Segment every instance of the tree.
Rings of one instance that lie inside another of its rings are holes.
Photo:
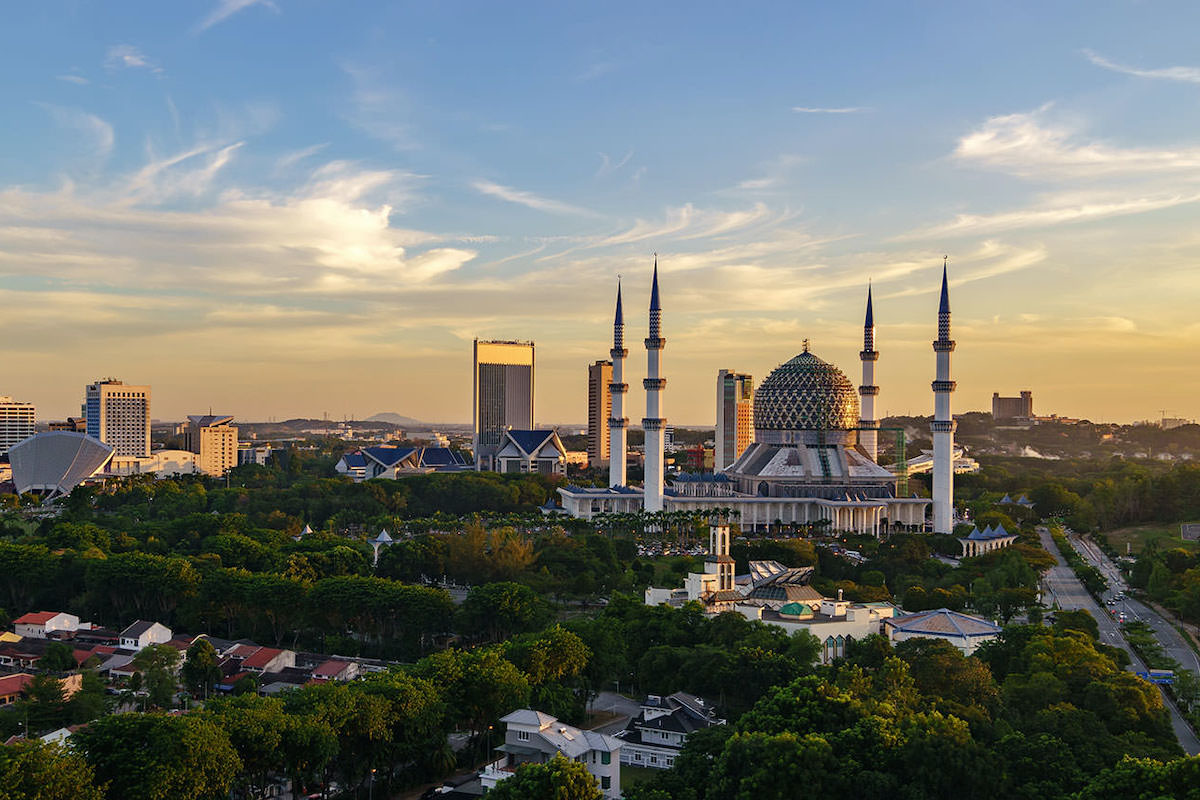
[[[67,705],[62,681],[51,675],[36,675],[25,688],[26,699],[23,703],[29,731],[34,732],[42,732],[55,729],[64,725],[67,719]]]
[[[71,722],[77,724],[91,721],[105,714],[108,709],[105,681],[94,670],[86,670],[81,673],[81,684],[79,689],[70,699],[68,703],[68,709]]]
[[[216,650],[206,638],[199,638],[189,646],[181,670],[181,676],[184,686],[195,695],[206,698],[222,676],[217,660]]]
[[[143,675],[143,683],[148,693],[148,699],[151,705],[166,709],[172,706],[177,686],[176,671],[180,659],[178,651],[168,645],[149,645],[134,656],[131,666]]]
[[[7,800],[104,800],[105,794],[103,784],[96,784],[94,771],[81,756],[69,750],[35,740],[25,740],[9,746],[0,745],[0,798]]]
[[[54,641],[48,644],[44,653],[38,661],[38,668],[48,672],[62,673],[74,670],[77,665],[73,649],[68,643]]]
[[[547,764],[525,764],[518,767],[515,775],[500,782],[488,793],[491,800],[602,800],[603,796],[595,778],[582,763],[569,760],[560,754],[556,754]]]
[[[284,753],[282,747],[287,721],[281,700],[248,694],[236,697],[215,699],[206,705],[206,714],[228,737],[242,764],[242,770],[236,781],[251,798],[265,797],[269,786],[271,773],[282,770],[284,766]]]
[[[1108,800],[1113,797],[1125,800],[1200,800],[1200,758],[1195,757],[1175,760],[1165,763],[1157,760],[1133,758],[1126,756],[1120,763],[1096,776],[1076,797],[1080,800]]]
[[[488,583],[472,589],[458,611],[457,618],[462,633],[487,642],[503,641],[515,634],[537,630],[550,621],[552,614],[551,606],[527,586],[511,582]]]
[[[199,800],[223,800],[228,797],[233,780],[241,770],[242,764],[227,735],[211,722],[194,715],[171,716],[161,713],[113,715],[97,720],[74,736],[73,741],[95,771],[98,780],[109,785],[108,796],[112,798],[138,798],[142,800],[176,800],[184,797]]]

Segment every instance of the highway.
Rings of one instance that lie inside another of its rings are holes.
[[[1131,649],[1121,633],[1119,626],[1110,613],[1100,607],[1086,591],[1074,573],[1066,564],[1047,528],[1039,526],[1038,530],[1043,546],[1056,560],[1056,565],[1048,570],[1043,580],[1043,585],[1048,596],[1044,600],[1049,606],[1057,602],[1058,607],[1067,610],[1085,609],[1097,620],[1101,643],[1118,647],[1129,653],[1131,661],[1129,671],[1144,671],[1146,667],[1138,656]],[[1172,727],[1181,746],[1188,755],[1200,755],[1200,741],[1164,693],[1163,701],[1169,713]],[[1136,605],[1144,609],[1141,604],[1128,601],[1131,607]],[[1112,583],[1110,578],[1110,585],[1116,587],[1124,584]]]

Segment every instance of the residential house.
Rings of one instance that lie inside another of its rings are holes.
[[[336,659],[331,659],[324,662],[312,670],[311,677],[314,681],[324,682],[331,681],[349,681],[357,677],[359,673],[359,666],[355,661]]]
[[[725,724],[725,720],[717,717],[713,708],[700,698],[681,692],[665,697],[650,695],[643,701],[638,715],[630,720],[626,728],[614,736],[622,741],[620,760],[622,764],[641,767],[667,769],[672,767],[687,737],[696,730]]]
[[[172,631],[160,623],[137,620],[122,631],[119,638],[119,644],[121,648],[139,651],[151,645],[168,643],[172,638]]]
[[[25,614],[14,620],[14,631],[22,637],[33,638],[48,638],[49,634],[56,631],[74,632],[79,628],[80,620],[78,616],[62,612],[40,611]]]
[[[11,705],[20,699],[27,685],[33,680],[34,676],[28,673],[19,673],[0,677],[0,707]]]
[[[561,722],[554,717],[531,709],[522,709],[509,714],[499,720],[507,725],[504,744],[495,749],[504,755],[486,767],[479,775],[484,793],[513,774],[518,766],[525,763],[546,763],[559,753],[568,758],[585,765],[596,780],[605,798],[620,798],[620,771],[622,742],[615,737],[579,729]]]
[[[268,672],[278,672],[286,668],[295,666],[296,657],[294,651],[265,647],[260,647],[244,659],[241,666],[243,670],[261,675]]]
[[[534,473],[566,475],[566,450],[555,430],[506,430],[495,458],[496,471],[504,473]]]

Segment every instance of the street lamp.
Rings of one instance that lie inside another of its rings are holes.
[[[370,772],[369,793],[369,800],[373,800],[373,787],[375,780],[376,768],[371,768]]]

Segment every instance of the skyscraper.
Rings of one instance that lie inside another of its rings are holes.
[[[12,446],[36,434],[36,413],[35,406],[30,403],[19,402],[8,396],[0,396],[0,455],[5,455]]]
[[[662,370],[662,354],[665,347],[665,340],[661,335],[661,309],[658,284],[657,261],[655,256],[649,316],[649,335],[644,341],[647,354],[647,376],[643,381],[646,397],[646,415],[642,422],[645,437],[644,444],[644,511],[657,512],[663,510],[665,446],[664,435],[666,420],[662,415],[662,396],[666,383]]]
[[[608,464],[610,448],[609,435],[609,421],[612,414],[612,395],[610,387],[613,379],[613,365],[611,361],[600,360],[588,366],[588,467],[593,468]]]
[[[534,343],[526,341],[492,341],[475,339],[473,349],[473,446],[476,470],[494,470],[493,457],[499,448],[505,429],[532,430],[534,420]]]
[[[951,412],[951,395],[956,385],[951,378],[951,355],[955,348],[955,342],[950,338],[951,316],[948,292],[947,266],[944,265],[938,316],[938,338],[932,343],[936,356],[936,378],[931,385],[935,396],[935,415],[930,427],[933,437],[933,533],[952,533],[954,524],[953,499],[953,442],[956,425]]]
[[[151,387],[147,385],[126,385],[121,381],[110,378],[87,385],[83,410],[86,420],[87,434],[113,447],[115,456],[148,458],[151,449],[150,422]]]
[[[203,473],[214,476],[221,476],[238,464],[238,428],[232,425],[233,417],[226,415],[188,415],[189,422],[185,434],[185,448],[196,455],[196,468]]]
[[[713,470],[718,472],[733,464],[741,454],[754,440],[753,405],[753,380],[751,375],[724,370],[719,370],[717,380],[717,412]]]

